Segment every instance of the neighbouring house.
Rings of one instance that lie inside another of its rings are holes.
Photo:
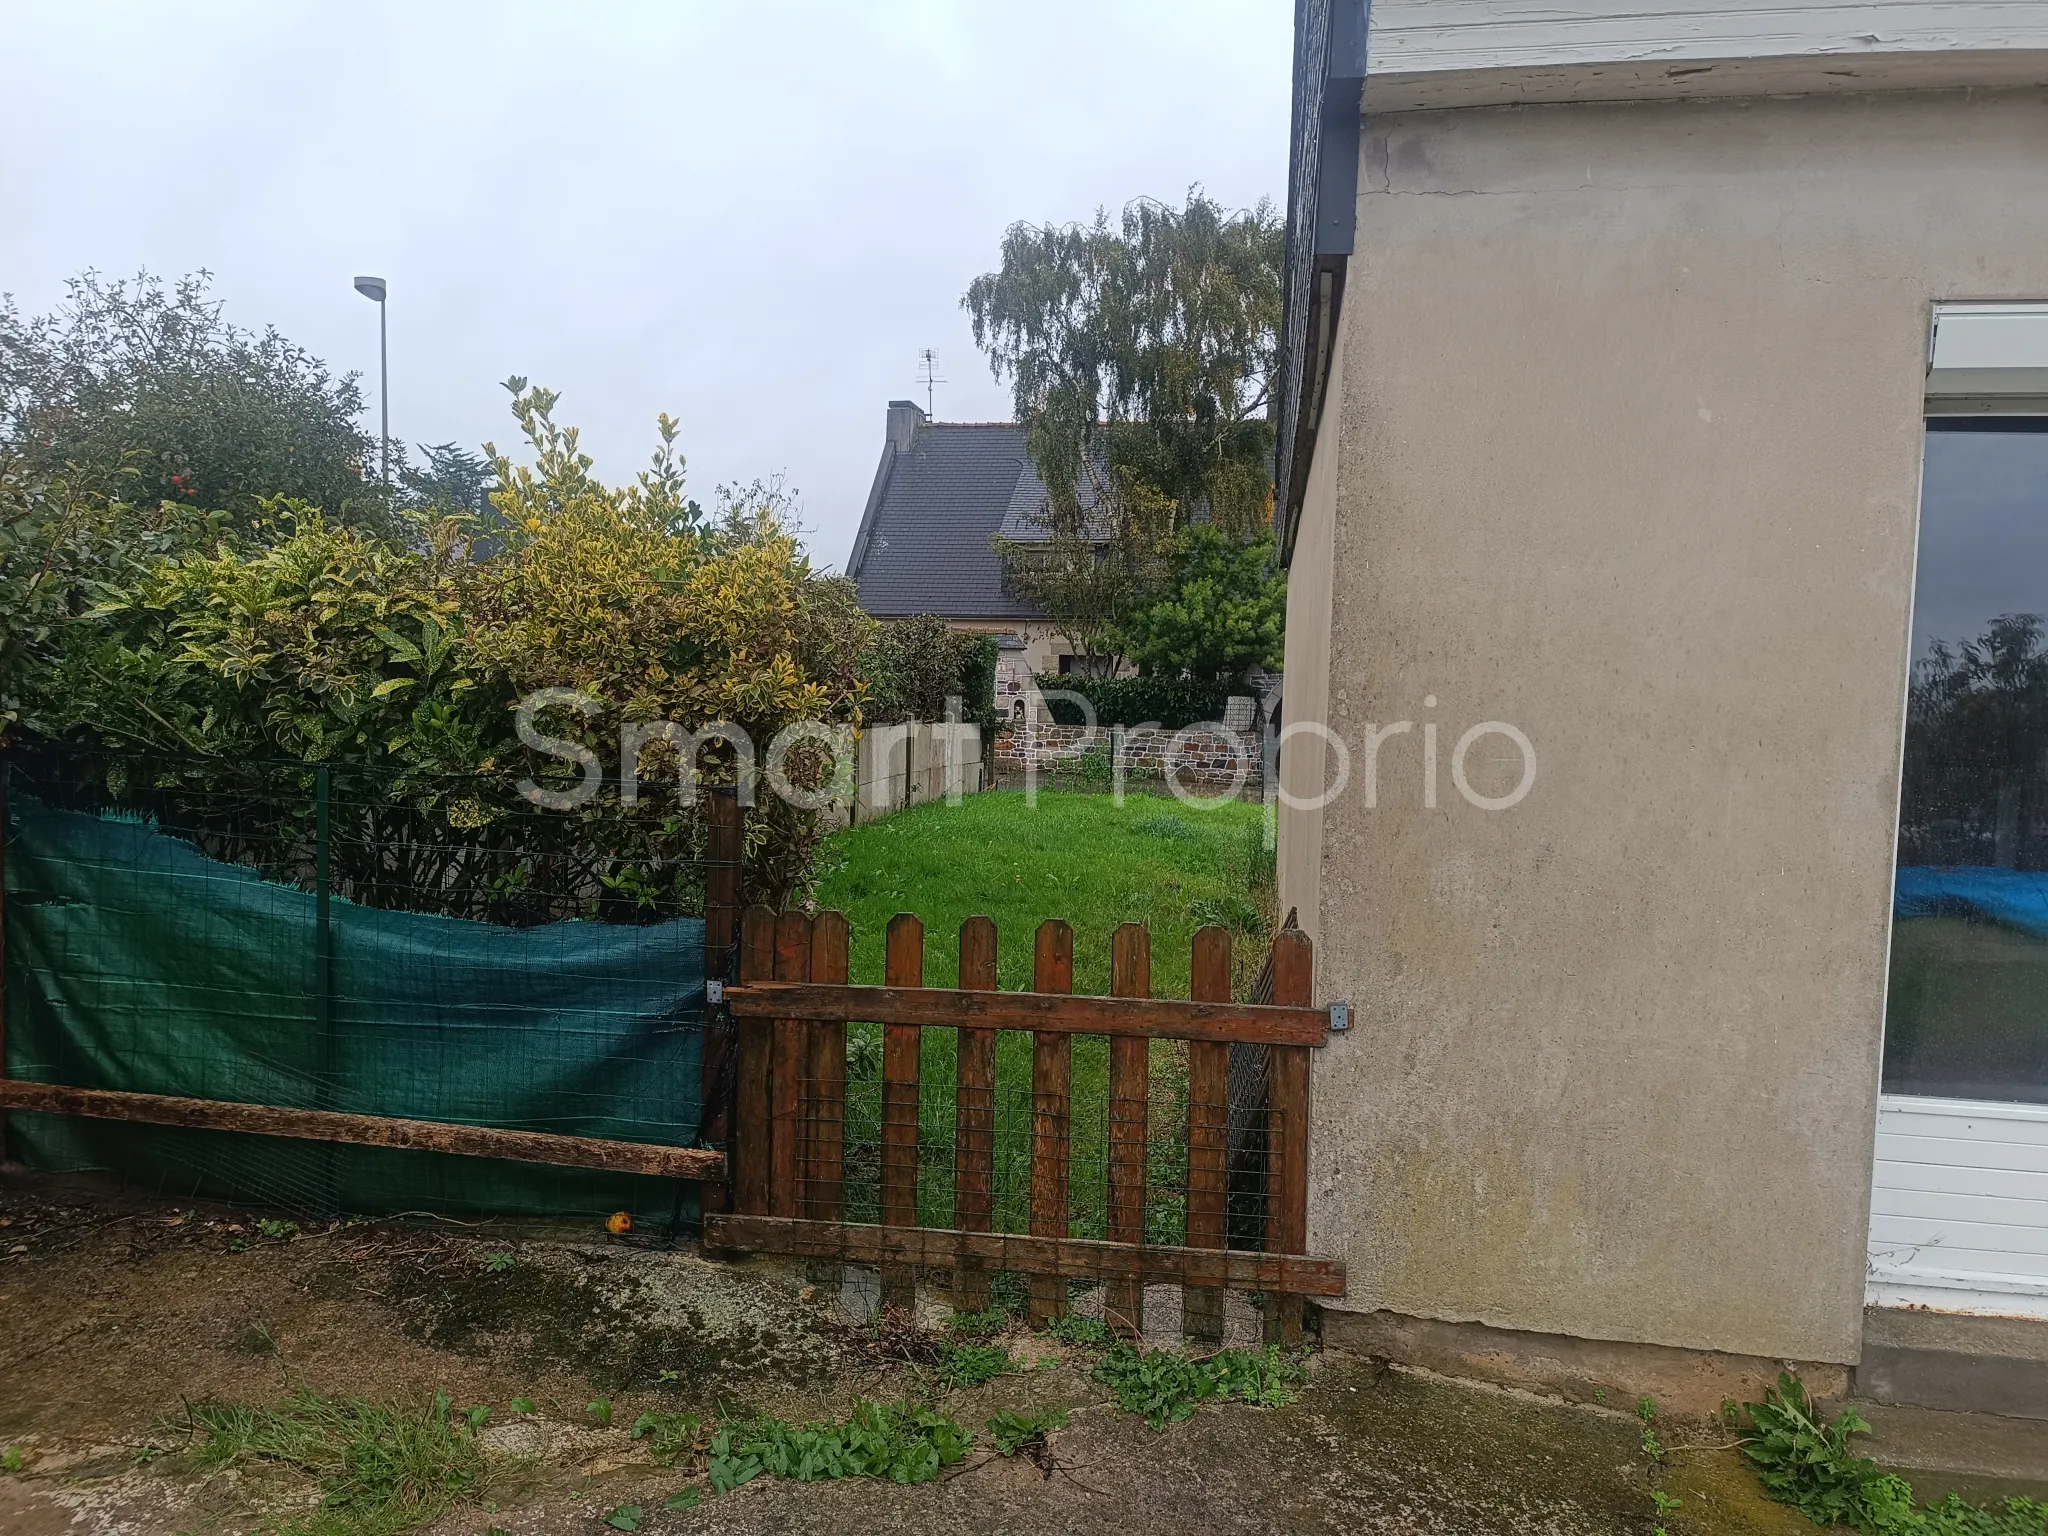
[[[2048,655],[2048,3],[1525,4],[1472,0],[1298,1],[1278,514],[1290,575],[1279,884],[1316,943],[1319,996],[1352,1003],[1355,1026],[1317,1055],[1310,1248],[1347,1261],[1350,1291],[1324,1325],[1382,1354],[1567,1389],[1630,1375],[1710,1404],[1798,1361],[1819,1389],[2048,1418]]]
[[[1028,692],[1033,674],[1075,671],[1079,661],[1066,639],[1034,604],[1007,591],[994,537],[1021,543],[1046,537],[1038,519],[1046,501],[1045,488],[1031,464],[1022,427],[1007,422],[963,423],[933,421],[912,401],[889,402],[884,446],[847,566],[864,610],[879,620],[934,614],[963,629],[996,634],[1001,645],[995,694],[998,713],[1009,718]]]

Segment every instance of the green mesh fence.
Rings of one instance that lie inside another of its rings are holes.
[[[11,1077],[80,1086],[477,1124],[676,1145],[698,1139],[703,1051],[703,921],[653,910],[652,921],[537,920],[518,927],[417,909],[455,905],[453,868],[468,872],[467,891],[574,884],[523,847],[517,825],[496,827],[493,859],[423,859],[419,817],[393,833],[383,800],[327,800],[286,817],[220,813],[205,834],[80,791],[87,786],[17,769],[9,775],[5,848],[6,1070]],[[313,1214],[391,1212],[577,1214],[626,1209],[654,1220],[695,1219],[694,1184],[443,1154],[17,1113],[11,1116],[16,1155],[42,1169],[106,1169],[153,1191],[262,1203]],[[578,877],[598,901],[609,887],[587,868]]]

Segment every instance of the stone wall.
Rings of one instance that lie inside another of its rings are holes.
[[[1212,789],[1228,785],[1241,769],[1247,789],[1260,786],[1261,739],[1255,730],[1232,730],[1219,724],[1201,724],[1179,732],[1163,730],[1127,731],[1122,727],[1083,727],[1036,721],[1000,729],[995,741],[995,761],[998,774],[1022,773],[1035,764],[1041,773],[1073,774],[1090,755],[1102,761],[1106,780],[1110,761],[1120,755],[1126,780],[1164,779],[1170,768],[1182,782]]]

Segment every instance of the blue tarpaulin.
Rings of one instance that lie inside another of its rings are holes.
[[[1895,921],[1914,917],[1947,916],[2003,924],[2036,937],[2048,938],[2048,872],[2020,871],[1990,866],[1901,866],[1896,871],[1894,909]]]

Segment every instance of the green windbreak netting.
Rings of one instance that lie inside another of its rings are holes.
[[[694,1143],[699,1124],[703,986],[702,920],[682,917],[645,927],[570,920],[523,928],[327,901],[307,892],[206,857],[190,844],[137,823],[48,808],[18,791],[9,801],[5,873],[6,1065],[9,1076],[81,1086],[480,1124],[668,1144]],[[567,1214],[629,1209],[659,1219],[695,1215],[695,1187],[651,1178],[448,1155],[18,1113],[11,1116],[19,1156],[43,1169],[113,1169],[133,1184],[172,1193],[264,1202],[315,1213],[410,1210]]]

